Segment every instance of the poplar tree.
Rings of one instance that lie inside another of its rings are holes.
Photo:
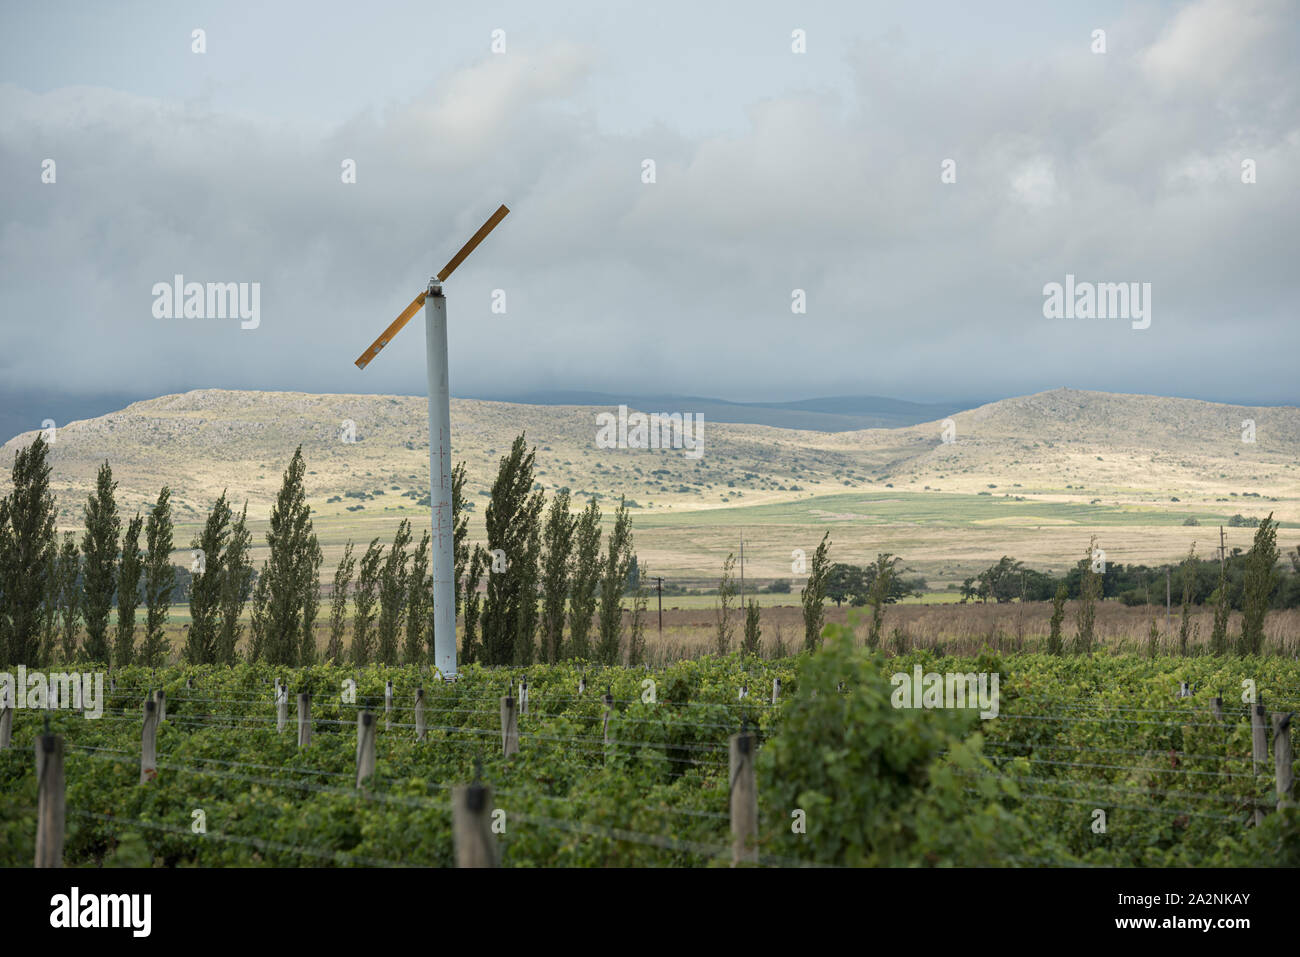
[[[351,649],[353,662],[358,665],[365,665],[371,662],[375,649],[374,627],[375,615],[375,603],[377,598],[383,550],[377,537],[372,540],[360,561],[358,571],[358,582],[354,599],[355,607],[352,644]]]
[[[547,515],[544,533],[545,556],[542,567],[542,589],[543,601],[542,624],[542,660],[550,664],[559,660],[562,644],[575,529],[578,522],[570,514],[570,492],[562,488],[552,500]]]
[[[116,587],[116,563],[120,530],[120,522],[115,501],[117,483],[113,480],[110,466],[106,461],[99,469],[95,490],[88,498],[85,510],[85,531],[82,542],[84,561],[84,604],[86,629],[85,654],[90,661],[106,663],[110,661],[110,649],[107,636],[108,620]]]
[[[726,655],[729,651],[732,634],[732,627],[730,619],[732,607],[737,591],[734,576],[735,555],[729,552],[723,564],[722,576],[719,581],[718,590],[719,602],[716,608],[715,652],[719,655]]]
[[[462,607],[462,580],[466,572],[470,554],[470,548],[468,539],[469,517],[464,497],[464,487],[466,479],[465,463],[461,462],[456,465],[452,473],[452,511],[453,533],[454,587],[454,600],[458,615]]]
[[[1277,524],[1270,513],[1259,525],[1250,550],[1245,557],[1245,570],[1243,586],[1243,601],[1242,630],[1238,643],[1238,652],[1242,655],[1259,655],[1263,649],[1264,632],[1263,628],[1270,600],[1280,578],[1275,567],[1280,555],[1276,542]]]
[[[192,664],[216,664],[221,626],[221,601],[227,542],[230,536],[232,512],[224,491],[214,504],[199,535],[192,540],[191,548],[198,553],[198,566],[194,568],[189,600],[191,623],[186,642],[185,657]]]
[[[569,627],[570,636],[567,657],[581,659],[590,658],[589,636],[596,607],[600,577],[601,513],[596,499],[591,497],[576,523],[573,568],[570,582]]]
[[[65,532],[56,565],[58,600],[61,618],[60,637],[62,657],[63,661],[72,661],[76,656],[76,648],[82,613],[82,601],[80,552],[74,532]]]
[[[5,500],[0,528],[0,594],[4,595],[0,608],[0,662],[38,666],[41,652],[42,607],[49,588],[51,554],[56,546],[54,498],[49,488],[48,444],[39,432],[31,444],[17,453],[11,472],[12,488]]]
[[[531,659],[537,619],[537,565],[540,548],[540,530],[541,494],[533,491],[535,451],[526,450],[525,437],[522,433],[513,443],[510,453],[502,458],[486,512],[487,549],[493,559],[482,615],[482,663],[489,665],[525,663]]]
[[[220,613],[220,624],[214,660],[223,664],[233,664],[236,660],[236,648],[243,631],[240,617],[247,603],[254,572],[250,559],[251,535],[247,526],[247,501],[239,516],[233,521],[225,551],[219,597]]]
[[[430,574],[431,544],[430,530],[427,526],[423,530],[421,539],[414,551],[408,579],[404,659],[407,664],[418,663],[433,652],[432,605],[432,579]]]
[[[742,646],[742,650],[746,655],[759,656],[761,649],[761,636],[760,609],[756,599],[750,599],[746,611],[746,616]]]
[[[315,555],[318,550],[304,488],[305,462],[299,445],[284,474],[282,484],[272,511],[266,538],[270,553],[264,571],[267,578],[265,657],[270,664],[293,666],[300,661],[305,638],[305,615],[309,589],[315,585],[313,575],[320,565]]]
[[[145,522],[146,551],[144,572],[146,616],[144,637],[139,657],[140,664],[154,668],[164,663],[170,649],[164,632],[175,584],[175,568],[172,564],[170,555],[173,547],[173,530],[170,502],[170,489],[164,485]]]
[[[135,656],[134,639],[143,557],[139,543],[143,520],[138,511],[128,524],[123,540],[118,568],[117,597],[117,632],[113,658],[117,667],[126,667],[133,663]]]
[[[487,552],[480,546],[476,544],[469,562],[465,585],[462,651],[463,661],[468,665],[481,659],[482,645],[478,637],[478,627],[481,616],[482,597],[479,593],[479,586],[488,564]]]
[[[323,552],[315,534],[311,532],[301,544],[300,556],[297,566],[301,581],[302,597],[302,626],[298,654],[298,665],[312,665],[316,659],[315,622],[319,614],[320,602],[319,572],[323,559]]]
[[[1186,656],[1188,649],[1190,634],[1190,625],[1191,605],[1195,580],[1196,559],[1195,554],[1195,542],[1190,548],[1187,556],[1182,563],[1182,585],[1181,616],[1178,643],[1180,656]]]
[[[411,528],[409,520],[403,519],[399,524],[394,539],[382,568],[379,583],[379,599],[380,607],[377,627],[378,639],[377,662],[387,665],[396,665],[398,660],[398,636],[405,620],[408,579],[407,563],[410,557],[407,550],[411,540]]]
[[[606,664],[617,664],[622,627],[622,600],[627,588],[632,556],[632,543],[630,516],[623,498],[615,514],[615,523],[608,539],[600,587],[600,604],[598,614],[598,629],[599,641],[596,658]]]
[[[331,597],[330,626],[330,636],[325,655],[326,660],[337,664],[343,662],[344,648],[344,639],[346,628],[347,593],[355,568],[356,560],[353,554],[354,546],[350,539],[346,544],[343,555],[336,569]]]
[[[800,594],[805,632],[804,647],[806,651],[815,651],[821,645],[821,634],[824,623],[824,607],[827,584],[831,566],[828,555],[830,543],[828,530],[824,535],[815,552],[808,570],[808,579]]]
[[[1102,577],[1093,568],[1093,557],[1096,552],[1096,537],[1092,536],[1086,557],[1079,564],[1081,575],[1079,605],[1076,614],[1077,630],[1075,640],[1075,651],[1079,654],[1090,654],[1093,649],[1095,633],[1096,605],[1102,594]]]

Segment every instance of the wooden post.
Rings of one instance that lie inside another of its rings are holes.
[[[508,757],[518,752],[518,733],[516,707],[515,699],[508,695],[500,699],[501,728],[503,741],[503,754]]]
[[[1188,683],[1184,681],[1180,683],[1180,688],[1178,696],[1180,698],[1190,697],[1191,694]]]
[[[157,776],[156,761],[156,736],[158,725],[157,703],[153,700],[145,700],[144,705],[144,717],[143,724],[140,783],[144,784]]]
[[[277,679],[276,688],[277,724],[277,732],[282,733],[287,725],[288,715],[287,692],[287,685],[282,685],[279,678]]]
[[[297,703],[298,725],[298,744],[300,749],[308,747],[311,742],[311,722],[310,693],[303,692],[298,695]]]
[[[426,740],[427,735],[425,714],[424,689],[421,687],[417,688],[415,702],[414,710],[417,740],[422,741]]]
[[[758,863],[757,843],[758,820],[757,815],[757,796],[754,766],[755,737],[748,732],[730,736],[730,817],[733,840],[733,866],[743,863]]]
[[[781,687],[781,683],[779,678],[774,678],[773,682],[771,702],[774,706],[776,704],[779,698]]]
[[[1274,757],[1276,781],[1277,804],[1279,808],[1291,807],[1295,804],[1292,796],[1293,778],[1293,758],[1289,727],[1292,714],[1273,713],[1271,717],[1274,736]]]
[[[1251,707],[1252,721],[1252,765],[1253,773],[1259,775],[1267,762],[1267,730],[1264,723],[1265,709],[1262,701]],[[1263,809],[1257,806],[1254,815],[1254,821],[1257,826],[1262,823],[1264,815]]]
[[[357,775],[356,786],[360,789],[363,781],[373,775],[375,770],[375,745],[376,729],[374,716],[368,711],[363,711],[358,714],[357,743]]]
[[[580,677],[578,689],[578,694],[582,696],[585,692],[586,685],[585,680],[585,674]]]
[[[9,685],[6,684],[0,694],[0,749],[5,749],[11,747],[12,733],[13,708],[9,700]]]
[[[63,740],[61,736],[46,734],[37,737],[35,747],[38,788],[38,819],[35,858],[35,868],[57,868],[63,866],[63,854],[65,819],[65,798],[63,753]]]
[[[393,705],[393,684],[391,679],[387,681],[385,691],[385,725],[386,731],[391,730],[391,717]]]
[[[1214,718],[1219,721],[1223,721],[1222,696],[1217,696],[1211,699],[1211,711]]]
[[[465,786],[455,786],[452,793],[453,835],[457,868],[498,867],[496,841],[491,831],[492,787],[478,783]]]
[[[747,684],[742,684],[739,691],[738,700],[742,700],[746,697],[747,693]]]
[[[166,703],[165,692],[162,688],[155,691],[155,700],[157,705],[158,715],[158,721],[166,721]]]
[[[519,699],[520,706],[519,711],[521,715],[528,713],[528,685],[526,677],[521,679]]]

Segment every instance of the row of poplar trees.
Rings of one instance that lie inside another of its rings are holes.
[[[14,458],[11,492],[0,500],[0,664],[41,665],[60,660],[160,666],[172,651],[165,630],[176,584],[170,490],[165,486],[146,515],[136,512],[123,529],[109,463],[102,465],[84,510],[84,532],[57,538],[48,444],[40,436]],[[624,653],[622,600],[635,564],[628,511],[621,501],[603,550],[600,512],[594,496],[578,516],[571,515],[568,489],[557,492],[543,518],[544,495],[535,481],[534,456],[520,434],[500,465],[486,512],[487,542],[470,547],[463,462],[453,472],[453,519],[457,609],[465,623],[461,660],[496,665],[577,658],[613,663]],[[300,446],[289,463],[266,533],[269,556],[259,571],[252,566],[246,502],[238,514],[223,491],[191,544],[190,622],[181,654],[190,663],[233,663],[241,657],[289,666],[315,662],[322,557],[304,487],[305,463]],[[387,550],[376,537],[358,559],[349,541],[334,576],[325,659],[361,663],[429,662],[434,651],[429,529],[412,550],[411,524],[404,519]],[[644,588],[635,598],[625,657],[635,662],[643,652]],[[237,651],[244,634],[243,613],[252,602],[244,655]],[[143,630],[136,613],[144,606]]]
[[[452,475],[453,545],[456,605],[463,624],[460,661],[492,665],[525,664],[573,658],[613,663],[625,656],[633,662],[643,653],[644,589],[634,599],[630,632],[625,644],[622,601],[634,566],[630,518],[625,504],[621,501],[603,549],[600,510],[594,496],[577,516],[572,515],[569,490],[557,490],[548,507],[535,476],[535,455],[521,434],[501,459],[485,516],[487,543],[469,543],[464,463],[456,465]],[[357,663],[423,663],[433,659],[433,586],[429,575],[430,537],[428,529],[411,552],[411,525],[403,519],[387,550],[375,537],[358,559],[349,541],[334,576],[326,659]],[[351,641],[346,645],[351,604]]]
[[[165,486],[145,516],[138,512],[126,522],[125,531],[115,501],[115,483],[108,463],[102,466],[84,508],[84,532],[56,536],[56,503],[50,488],[49,446],[42,434],[15,456],[10,492],[0,499],[0,664],[42,666],[59,658],[125,665],[138,662],[156,666],[165,662],[170,647],[164,633],[176,572],[170,561],[173,529],[169,489]],[[145,608],[141,641],[137,644],[137,611]],[[115,628],[110,625],[111,610],[117,605]]]

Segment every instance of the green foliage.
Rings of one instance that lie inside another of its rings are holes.
[[[17,452],[11,472],[12,486],[10,493],[0,501],[0,664],[40,664],[43,606],[50,587],[49,578],[57,545],[55,529],[55,502],[49,486],[48,446],[41,433],[31,444]]]
[[[468,538],[469,516],[464,496],[464,487],[466,479],[465,462],[460,462],[452,469],[452,515],[453,537],[454,593],[455,605],[458,613],[463,609],[462,583],[467,569],[470,551]],[[432,641],[432,626],[429,633]],[[430,655],[434,654],[430,645]]]
[[[406,664],[417,664],[433,654],[433,635],[432,616],[433,604],[432,581],[430,573],[431,547],[431,530],[425,527],[421,539],[414,551],[408,581],[406,620],[406,636],[403,659]]]
[[[353,633],[351,651],[352,661],[358,665],[370,664],[375,652],[376,641],[374,627],[383,549],[376,536],[370,543],[359,564],[358,581],[354,603]]]
[[[118,597],[117,630],[113,656],[114,663],[119,667],[125,667],[134,661],[134,636],[143,558],[139,543],[143,520],[138,512],[129,522],[123,540],[118,569],[117,593]]]
[[[502,457],[485,514],[488,552],[501,567],[493,567],[487,579],[487,591],[481,618],[481,661],[489,666],[532,661],[537,620],[537,590],[542,494],[533,490],[536,449],[529,451],[522,433],[515,439],[509,454]]]
[[[310,508],[307,504],[304,485],[305,462],[299,445],[283,477],[282,485],[272,509],[266,540],[270,553],[262,573],[266,578],[266,633],[261,652],[269,663],[279,665],[295,665],[302,659],[307,648],[315,648],[307,616],[314,618],[320,560],[320,548],[313,530]]]
[[[377,633],[378,643],[376,657],[378,663],[388,665],[396,664],[398,659],[398,636],[405,621],[408,593],[408,578],[407,563],[410,557],[407,549],[411,540],[411,528],[409,520],[402,519],[395,533],[394,539],[382,568],[379,581],[379,611],[377,623]]]
[[[1260,522],[1251,548],[1246,558],[1246,569],[1244,582],[1242,631],[1238,644],[1238,653],[1244,655],[1256,655],[1261,652],[1264,638],[1263,627],[1270,601],[1279,581],[1279,577],[1275,567],[1280,556],[1276,542],[1277,524],[1270,515]]]
[[[1063,651],[1062,624],[1064,616],[1064,606],[1067,599],[1068,591],[1067,587],[1063,581],[1058,587],[1053,599],[1053,609],[1049,624],[1049,634],[1046,652],[1052,655],[1060,655]]]
[[[555,495],[548,510],[543,536],[544,556],[542,563],[542,651],[541,660],[547,663],[554,663],[559,660],[562,648],[566,606],[568,594],[574,539],[577,522],[570,513],[570,492],[562,488]]]
[[[165,661],[170,649],[170,643],[163,634],[175,585],[176,570],[170,559],[173,543],[173,527],[170,503],[170,489],[164,485],[149,513],[145,523],[146,551],[144,569],[144,594],[146,610],[145,632],[139,656],[140,663],[150,667],[158,667]]]
[[[751,598],[746,609],[746,616],[741,650],[744,655],[751,656],[758,656],[761,651],[761,640],[760,609],[757,601]]]
[[[622,629],[622,598],[627,587],[632,557],[631,522],[625,500],[621,500],[616,512],[614,526],[609,536],[601,575],[598,617],[598,644],[595,659],[607,665],[617,663]]]
[[[331,598],[330,621],[330,635],[325,654],[325,661],[332,663],[342,663],[344,659],[344,639],[346,631],[347,594],[356,566],[353,541],[349,540],[339,563],[336,567]]]
[[[117,484],[113,479],[110,467],[106,461],[99,469],[95,490],[88,498],[85,510],[85,530],[82,541],[84,564],[83,604],[86,630],[85,655],[91,662],[106,663],[112,659],[107,634],[108,620],[116,585],[116,564],[120,523],[114,496]]]
[[[724,561],[722,574],[718,587],[718,603],[716,611],[715,652],[719,655],[726,655],[730,649],[732,634],[732,626],[730,620],[732,605],[737,592],[733,571],[736,557],[730,552]]]
[[[239,620],[249,597],[254,572],[250,558],[251,534],[247,527],[247,502],[239,515],[232,523],[230,535],[226,545],[219,591],[220,621],[215,652],[216,663],[231,664],[236,660],[236,647],[243,630]]]
[[[576,543],[570,589],[569,622],[570,643],[567,657],[585,660],[590,656],[589,634],[596,607],[600,576],[601,512],[594,496],[588,502],[578,520],[575,533]]]
[[[199,568],[195,570],[189,598],[191,621],[185,648],[185,659],[192,664],[216,663],[221,622],[221,596],[226,548],[229,539],[232,514],[224,489],[211,511],[200,534],[192,541],[191,547],[202,554]]]
[[[1086,556],[1077,566],[1081,579],[1079,603],[1076,614],[1077,628],[1075,639],[1075,653],[1080,654],[1091,654],[1095,639],[1096,604],[1102,595],[1102,576],[1092,567],[1096,553],[1096,536],[1092,536]]]
[[[824,618],[824,605],[830,566],[828,555],[830,545],[829,532],[826,531],[815,552],[808,568],[808,580],[800,593],[804,626],[804,650],[813,652],[820,644]]]

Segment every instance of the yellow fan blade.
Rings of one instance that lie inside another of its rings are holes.
[[[498,209],[448,263],[438,274],[439,281],[445,281],[461,263],[504,218],[509,212],[508,208],[503,204]]]
[[[427,297],[427,292],[421,292],[355,362],[358,368],[364,369],[383,347],[387,345],[423,305]]]

